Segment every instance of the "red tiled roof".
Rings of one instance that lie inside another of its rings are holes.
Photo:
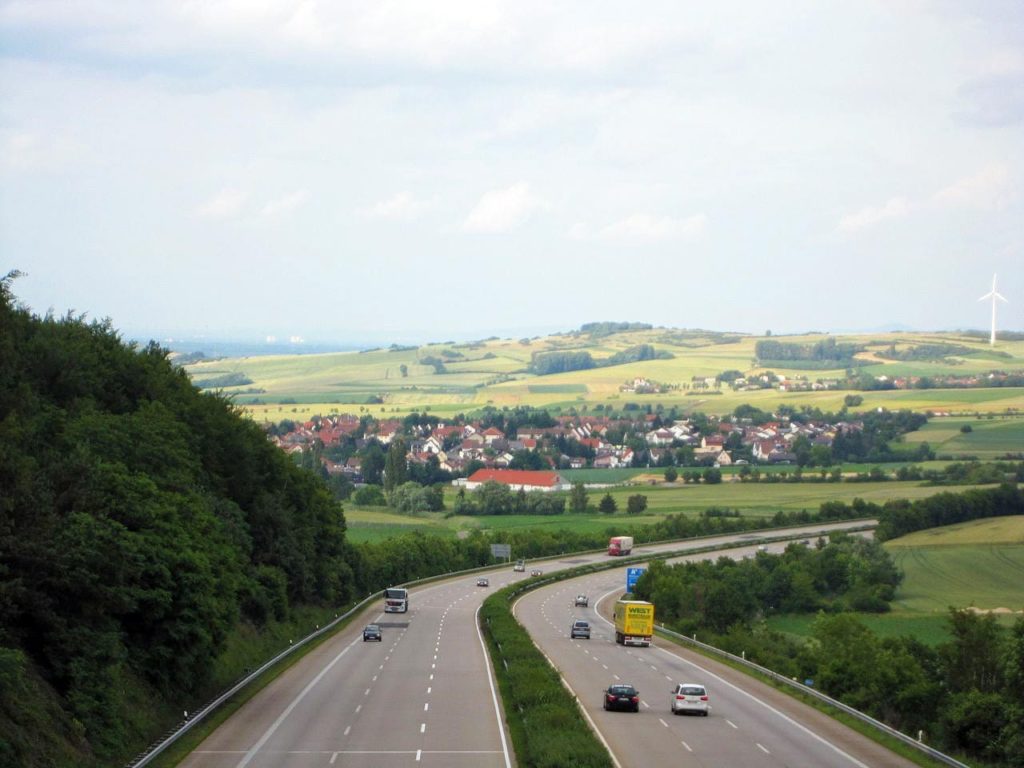
[[[551,487],[558,484],[559,478],[557,472],[516,470],[486,469],[480,469],[468,478],[468,482],[481,483],[491,481],[511,485],[527,485],[541,487]]]

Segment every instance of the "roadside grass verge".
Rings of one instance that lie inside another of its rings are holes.
[[[294,611],[295,616],[292,621],[275,623],[264,632],[242,629],[229,639],[227,648],[221,656],[217,671],[209,687],[207,700],[211,701],[248,673],[248,669],[259,666],[286,648],[293,639],[303,637],[359,604],[355,602],[338,609],[299,608]],[[361,612],[340,622],[329,632],[325,632],[267,670],[255,680],[240,690],[148,764],[154,768],[172,768],[180,763],[225,721],[268,685],[307,655],[360,617]]]

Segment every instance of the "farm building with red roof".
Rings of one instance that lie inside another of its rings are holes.
[[[496,482],[509,486],[510,490],[517,491],[521,489],[528,491],[559,491],[568,489],[569,485],[557,472],[549,471],[536,471],[493,469],[480,469],[468,478],[465,485],[467,490],[473,490],[488,482]]]

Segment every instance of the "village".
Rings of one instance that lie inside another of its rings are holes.
[[[737,417],[665,419],[657,413],[640,413],[634,418],[571,415],[549,417],[554,426],[519,426],[508,433],[479,419],[411,425],[408,420],[390,419],[379,420],[348,414],[319,417],[292,425],[289,431],[271,430],[270,440],[288,454],[315,451],[328,475],[344,475],[354,482],[361,482],[362,452],[374,442],[385,447],[401,439],[407,447],[406,459],[410,467],[429,464],[454,478],[467,476],[480,469],[603,469],[681,466],[714,467],[753,464],[800,464],[799,449],[811,450],[820,460],[829,457],[836,437],[858,435],[865,429],[863,420],[828,422],[779,418],[759,423]]]

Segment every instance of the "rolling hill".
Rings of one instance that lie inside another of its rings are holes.
[[[769,411],[783,404],[839,411],[849,390],[781,391],[778,385],[744,392],[713,381],[725,371],[736,371],[750,382],[770,370],[799,386],[845,379],[849,370],[859,377],[921,377],[937,386],[860,392],[863,408],[911,409],[962,414],[1011,413],[1024,408],[1024,387],[950,388],[941,386],[944,377],[984,376],[993,371],[1024,371],[1024,341],[1000,342],[994,349],[980,336],[962,333],[877,333],[839,336],[837,346],[855,345],[858,350],[852,360],[820,361],[765,361],[757,360],[757,346],[767,338],[698,330],[647,328],[605,333],[580,331],[518,340],[492,338],[470,343],[433,343],[417,347],[393,347],[346,353],[230,358],[203,361],[184,366],[195,382],[243,382],[221,388],[254,419],[274,421],[335,412],[360,412],[401,415],[424,410],[451,415],[483,408],[527,405],[555,410],[620,408],[628,402],[723,414],[746,402]],[[536,374],[534,360],[551,354],[588,355],[595,367],[545,375]],[[603,364],[646,345],[660,357],[613,365]],[[830,338],[822,334],[770,338],[788,345],[816,345]],[[637,378],[651,382],[659,392],[646,395],[622,390]]]

